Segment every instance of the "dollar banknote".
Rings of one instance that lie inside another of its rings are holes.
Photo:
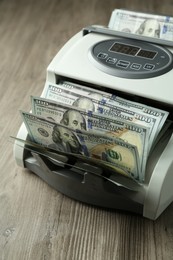
[[[143,105],[135,104],[135,101],[130,107],[130,101],[125,101],[120,98],[116,100],[115,96],[108,98],[107,94],[99,93],[98,91],[92,90],[87,94],[86,94],[89,89],[82,90],[82,87],[72,83],[64,84],[51,84],[48,82],[46,86],[44,97],[52,100],[59,101],[67,105],[72,105],[84,109],[94,111],[97,113],[112,117],[118,117],[121,119],[149,128],[149,151],[152,145],[152,144],[159,132],[162,126],[168,115],[168,112],[164,111],[160,111],[156,109],[150,107],[148,108]]]
[[[140,170],[139,161],[139,157],[138,152],[136,146],[123,141],[118,138],[106,136],[95,131],[90,132],[81,130],[73,129],[57,123],[53,122],[41,117],[31,114],[32,113],[21,112],[22,117],[28,131],[28,133],[32,141],[59,151],[62,151],[67,153],[78,154],[81,156],[88,157],[103,163],[116,172],[120,173],[127,176],[135,179],[141,182],[143,181],[144,174]]]
[[[35,153],[43,157],[43,161],[45,157],[49,160],[54,164],[60,167],[69,169],[83,175],[83,177],[86,173],[86,172],[103,179],[116,185],[117,186],[124,187],[129,190],[138,191],[141,186],[141,184],[133,179],[131,178],[127,178],[122,175],[118,174],[116,175],[114,171],[112,175],[112,168],[110,168],[105,164],[101,161],[97,160],[87,157],[81,156],[78,154],[74,154],[61,152],[44,146],[31,141],[27,139],[25,140],[16,137],[10,136],[13,141],[14,139],[16,145],[23,148],[23,147],[30,152],[31,152],[31,154]],[[52,168],[56,171],[59,171],[59,168]]]
[[[32,110],[33,114],[43,117],[49,120],[53,120],[54,122],[62,124],[71,128],[76,129],[90,131],[96,131],[109,136],[120,138],[123,140],[136,146],[138,150],[140,163],[141,167],[141,172],[144,172],[148,155],[148,146],[149,142],[148,137],[149,129],[131,122],[127,122],[117,117],[108,117],[104,115],[85,110],[80,109],[73,106],[69,106],[62,103],[56,102],[48,99],[37,97],[32,96],[31,99],[32,106]]]
[[[94,90],[91,88],[77,84],[65,81],[60,81],[58,85],[62,86],[72,92],[76,92],[87,97],[91,97],[99,101],[104,104],[111,104],[115,106],[117,106],[121,108],[126,108],[126,109],[138,112],[141,115],[150,116],[156,119],[156,125],[155,130],[157,128],[156,132],[155,133],[155,137],[157,137],[157,135],[162,128],[169,114],[167,111],[153,107],[137,102],[132,101],[125,98],[120,97],[115,94],[111,94],[105,91],[102,91],[95,89]]]
[[[144,13],[125,10],[119,9],[115,9],[112,13],[110,21],[108,27],[117,31],[120,31],[133,34],[147,36],[147,37],[158,38],[165,40],[172,41],[173,39],[173,17],[160,15],[148,14]]]

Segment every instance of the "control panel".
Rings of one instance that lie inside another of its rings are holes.
[[[119,77],[126,78],[138,79],[155,77],[163,74],[169,71],[173,68],[173,56],[171,52],[167,49],[161,46],[141,41],[122,38],[120,38],[113,40],[107,40],[99,42],[92,47],[89,52],[89,56],[92,63],[93,62],[96,67],[101,70],[108,74]]]

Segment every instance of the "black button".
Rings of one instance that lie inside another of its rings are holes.
[[[96,56],[100,59],[106,59],[108,55],[107,53],[103,53],[101,52]]]
[[[111,64],[115,64],[117,60],[116,58],[109,57],[106,61],[106,62]]]
[[[127,68],[129,65],[131,63],[123,60],[119,60],[116,66],[123,68]]]
[[[141,68],[141,64],[133,63],[130,68],[135,70],[139,70]]]
[[[147,70],[153,70],[155,66],[156,65],[146,63],[143,68]]]

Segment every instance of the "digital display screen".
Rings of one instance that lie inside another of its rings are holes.
[[[132,46],[124,44],[118,43],[117,42],[111,47],[110,51],[121,53],[129,55],[135,56],[140,49],[139,47]]]
[[[146,58],[151,59],[153,59],[157,53],[157,52],[150,51],[146,50],[142,50],[142,48],[137,54],[137,56]]]
[[[152,51],[144,50],[136,46],[133,46],[120,43],[117,42],[116,41],[110,49],[110,51],[124,54],[133,56],[137,56],[149,59],[153,59],[157,53],[157,52]]]

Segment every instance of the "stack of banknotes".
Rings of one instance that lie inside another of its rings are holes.
[[[76,158],[82,158],[83,161],[89,163],[108,169],[118,174],[129,177],[140,183],[145,180],[145,173],[147,160],[151,150],[157,142],[159,137],[168,127],[170,123],[167,119],[169,113],[163,110],[125,99],[121,97],[102,91],[70,82],[63,81],[56,84],[46,82],[44,93],[44,98],[31,96],[32,112],[21,111],[22,118],[27,129],[29,138],[32,142],[57,153],[68,156],[72,155]]]
[[[143,13],[120,9],[115,9],[112,13],[110,21],[108,26],[109,28],[114,30],[132,34],[140,35],[149,37],[156,38],[172,42],[173,38],[173,17],[160,15],[150,14]]]

